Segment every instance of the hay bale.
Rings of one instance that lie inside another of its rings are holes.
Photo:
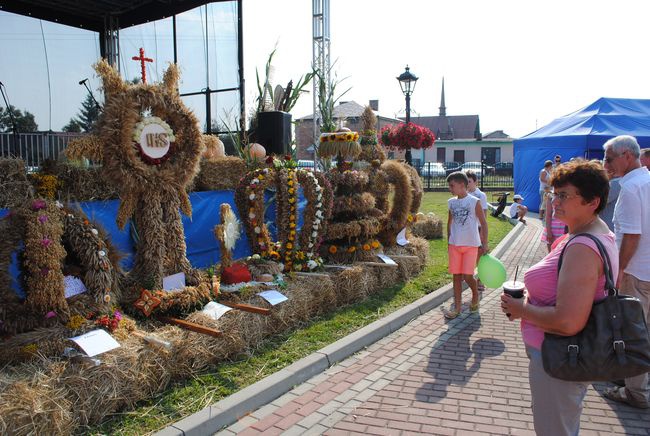
[[[443,236],[442,221],[432,213],[423,216],[419,216],[413,225],[411,231],[413,235],[419,237],[427,239],[441,239]]]
[[[81,167],[67,163],[63,163],[56,166],[56,174],[60,183],[59,197],[66,201],[83,201],[106,200],[114,199],[118,198],[118,191],[107,179],[103,177],[101,168],[93,167]]]
[[[23,160],[15,158],[0,158],[0,208],[12,208],[24,203],[28,199],[33,197],[33,188],[26,175],[25,164]]]
[[[211,160],[203,159],[200,164],[200,170],[194,181],[195,190],[199,191],[220,190],[234,190],[238,185],[240,180],[245,174],[247,170],[244,162],[241,158],[232,156],[227,156]]]
[[[21,435],[46,434],[71,434],[77,425],[69,400],[66,396],[68,390],[64,387],[51,384],[51,373],[55,376],[61,372],[62,364],[54,364],[45,366],[23,366],[20,374],[9,375],[4,374],[0,379],[0,434]]]

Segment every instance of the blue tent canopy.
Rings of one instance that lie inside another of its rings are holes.
[[[524,204],[532,211],[538,211],[540,199],[539,194],[539,175],[545,160],[552,160],[556,154],[561,155],[564,162],[575,156],[590,159],[603,159],[603,144],[610,138],[625,134],[635,136],[642,147],[650,147],[650,100],[601,98],[584,108],[559,118],[532,133],[514,141],[514,192],[525,197]]]

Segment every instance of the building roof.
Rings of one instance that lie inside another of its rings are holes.
[[[363,113],[366,107],[354,101],[345,101],[347,102],[342,102],[338,105],[334,107],[333,114],[333,118],[339,120],[337,119],[353,118],[360,117]],[[377,117],[383,120],[386,120],[398,122],[403,121],[393,117],[382,115],[377,111],[373,111]],[[297,119],[300,120],[313,120],[313,113]]]
[[[502,130],[496,130],[487,134],[483,135],[483,139],[510,139],[510,136]]]
[[[435,134],[437,139],[475,139],[480,137],[479,115],[461,115],[459,116],[429,116],[411,117],[411,122],[428,128]]]

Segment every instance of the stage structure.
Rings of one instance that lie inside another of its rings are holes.
[[[205,80],[200,83],[193,83],[180,90],[186,104],[193,107],[204,123],[204,130],[208,133],[223,133],[227,130],[236,130],[245,125],[245,100],[243,54],[243,31],[242,0],[218,0],[210,2],[203,0],[113,0],[109,1],[73,0],[10,0],[2,2],[2,10],[30,17],[97,32],[101,56],[120,71],[124,71],[125,65],[136,52],[121,46],[120,33],[129,33],[125,29],[137,26],[152,26],[155,32],[157,21],[160,30],[169,22],[174,54],[168,60],[185,68],[190,68],[189,61],[196,57],[205,62]],[[214,12],[218,8],[227,8],[233,18],[233,34],[236,38],[236,47],[223,50],[237,59],[237,65],[224,74],[224,60],[217,63],[218,49],[209,47],[208,36],[220,34],[220,29],[208,18],[212,7]],[[205,38],[199,45],[191,46],[182,40],[188,35],[177,33],[177,16],[194,10],[201,19],[201,25],[193,27],[198,39]],[[218,110],[224,106],[222,101],[234,102],[238,108],[229,107],[230,114],[226,117]],[[153,59],[163,67],[165,59]],[[148,56],[155,51],[145,47]],[[155,52],[162,48],[156,42]],[[228,75],[226,80],[218,77]]]

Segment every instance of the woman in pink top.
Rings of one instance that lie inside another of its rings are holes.
[[[618,253],[614,235],[597,214],[606,206],[609,187],[607,175],[598,161],[575,160],[556,167],[549,184],[553,187],[552,202],[555,216],[568,226],[569,234],[543,259],[528,270],[524,277],[527,292],[525,298],[515,299],[506,294],[501,295],[502,310],[510,315],[510,320],[521,319],[522,336],[529,359],[529,374],[535,430],[538,435],[578,435],[584,396],[588,387],[587,383],[568,382],[550,377],[542,368],[541,347],[546,332],[562,335],[574,335],[584,328],[594,302],[604,298],[606,294],[602,259],[593,241],[585,236],[570,240],[572,235],[589,233],[597,237],[604,245],[611,261],[613,277],[618,275]],[[565,253],[561,270],[558,275],[558,258],[564,248]]]

